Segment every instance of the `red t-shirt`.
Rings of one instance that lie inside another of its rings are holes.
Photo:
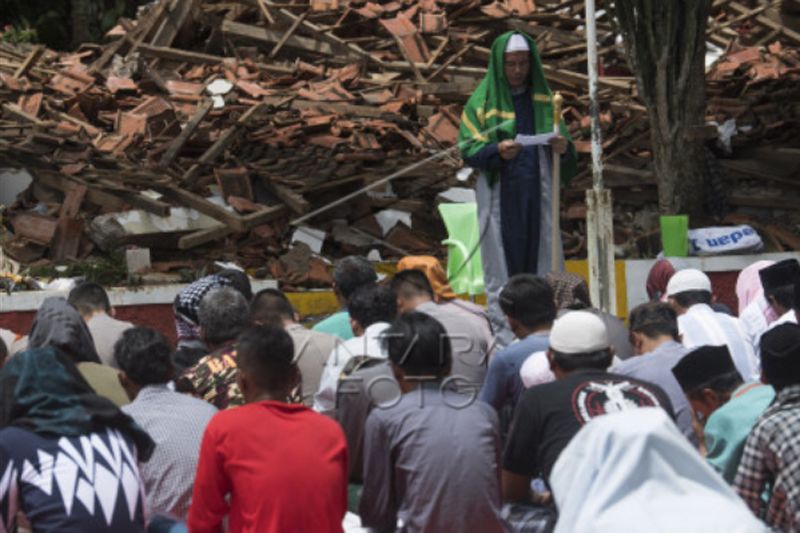
[[[347,509],[347,453],[345,436],[337,423],[303,406],[271,401],[263,401],[220,412],[210,421],[203,438],[188,521],[189,530],[193,533],[221,531],[222,519],[228,514],[230,530],[234,532],[270,533],[301,532],[341,532],[343,519]]]

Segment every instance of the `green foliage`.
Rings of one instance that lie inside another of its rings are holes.
[[[128,280],[128,276],[123,252],[114,252],[105,257],[91,258],[85,261],[73,262],[60,266],[49,264],[30,268],[26,275],[38,279],[47,279],[59,277],[83,277],[87,280],[95,282],[105,286],[125,284]]]
[[[145,0],[0,0],[4,5],[5,19],[12,28],[2,32],[2,40],[14,42],[39,42],[55,49],[71,49],[77,36],[83,36],[95,42],[99,41],[107,31],[113,27],[121,16],[134,17],[137,7]],[[73,18],[73,9],[78,9],[86,15],[86,24],[76,28]]]
[[[24,20],[23,23],[18,26],[7,25],[0,34],[0,41],[15,44],[37,42],[37,34],[36,30],[30,27]]]

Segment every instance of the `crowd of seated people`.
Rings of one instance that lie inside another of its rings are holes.
[[[599,531],[800,531],[800,262],[758,262],[740,273],[738,316],[718,307],[708,274],[657,262],[646,285],[652,300],[629,311],[626,322],[592,307],[584,280],[573,274],[512,275],[498,299],[515,342],[498,348],[484,308],[455,296],[436,258],[404,257],[394,275],[382,279],[365,258],[352,256],[337,262],[332,273],[341,310],[309,329],[284,293],[270,288],[253,294],[247,274],[227,269],[184,286],[174,301],[175,328],[161,331],[118,319],[103,286],[80,282],[68,295],[45,298],[27,332],[0,331],[0,522],[4,531],[131,532],[249,532],[406,531],[410,532]]]

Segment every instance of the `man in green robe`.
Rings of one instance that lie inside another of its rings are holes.
[[[517,136],[554,133],[552,95],[545,79],[535,43],[530,36],[519,32],[508,32],[498,37],[492,45],[488,72],[469,100],[462,115],[459,139],[463,158],[467,165],[480,171],[476,191],[480,226],[481,252],[490,317],[501,345],[509,343],[513,337],[499,308],[498,300],[500,291],[510,276],[524,272],[542,275],[563,264],[563,257],[552,258],[553,221],[552,216],[553,195],[561,192],[552,190],[553,152],[561,157],[561,177],[566,182],[575,172],[575,150],[563,121],[559,125],[560,133],[541,145],[524,145],[517,141]]]

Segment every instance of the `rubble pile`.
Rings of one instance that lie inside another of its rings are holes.
[[[564,115],[579,152],[579,172],[566,191],[561,213],[567,257],[585,256],[585,210],[582,190],[590,184],[588,108],[583,2],[572,0],[397,0],[385,1],[159,0],[142,9],[136,20],[121,20],[104,44],[87,44],[70,53],[0,44],[0,167],[27,169],[35,182],[5,213],[4,253],[23,263],[80,259],[94,252],[128,246],[149,247],[162,268],[178,259],[230,260],[249,268],[269,265],[268,273],[295,283],[325,284],[324,276],[295,271],[305,259],[286,255],[290,242],[303,241],[310,251],[327,257],[370,252],[389,260],[407,253],[447,254],[439,242],[447,236],[435,206],[450,187],[470,187],[475,175],[465,182],[455,144],[461,108],[485,72],[491,41],[509,29],[525,30],[536,39],[550,85],[565,97]],[[798,75],[800,35],[774,18],[769,3],[715,1],[707,37],[721,52],[708,74],[708,94],[709,144],[718,144],[718,171],[739,188],[727,198],[735,219],[755,222],[774,215],[775,208],[796,212],[798,180]],[[657,217],[655,179],[651,170],[647,112],[636,99],[636,87],[609,14],[602,12],[598,20],[605,180],[614,193],[616,238],[622,256],[648,255]],[[783,224],[766,239],[776,249],[798,249],[791,224]],[[394,174],[397,178],[330,209],[330,203]],[[763,188],[780,191],[772,197]]]

